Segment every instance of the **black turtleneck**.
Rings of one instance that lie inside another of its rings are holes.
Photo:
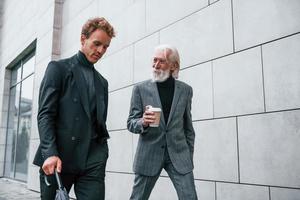
[[[92,119],[92,123],[95,125],[97,119],[96,114],[96,95],[94,81],[94,65],[88,61],[85,55],[80,51],[78,51],[77,56],[80,65],[79,68],[83,75],[86,82],[87,88],[87,93],[89,102],[91,119]],[[92,137],[92,138],[96,137],[97,134],[95,132]]]
[[[168,119],[170,112],[173,99],[174,93],[175,80],[171,75],[168,79],[163,82],[157,82],[157,86],[161,102],[162,106],[162,108],[166,124],[168,121]]]

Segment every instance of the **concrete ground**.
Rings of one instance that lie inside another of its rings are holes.
[[[0,178],[0,200],[22,200],[26,199],[31,200],[39,200],[40,198],[40,193],[28,189],[25,183],[18,182],[10,179],[4,178]]]

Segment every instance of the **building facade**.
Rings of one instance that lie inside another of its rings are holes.
[[[26,182],[29,189],[39,191],[39,169],[31,163],[39,142],[36,118],[38,105],[38,93],[40,84],[49,61],[72,56],[80,49],[80,28],[86,20],[95,16],[103,16],[109,20],[117,32],[106,55],[95,65],[96,69],[108,79],[109,90],[108,126],[111,137],[109,141],[110,153],[107,166],[106,185],[106,200],[121,200],[129,198],[134,176],[132,165],[138,136],[130,133],[126,129],[132,86],[151,77],[151,58],[154,47],[159,44],[168,43],[177,47],[181,56],[181,67],[179,78],[192,86],[194,91],[192,107],[193,124],[196,132],[194,160],[194,173],[198,198],[204,200],[300,200],[300,26],[300,0],[192,0],[188,1],[174,0],[42,0],[1,0],[0,11],[0,177],[7,177]],[[149,199],[170,200],[177,199],[175,191],[166,173],[163,171]]]

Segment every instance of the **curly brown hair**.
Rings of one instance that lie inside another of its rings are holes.
[[[102,17],[97,17],[95,18],[90,19],[83,25],[82,29],[81,34],[85,36],[87,38],[89,38],[92,33],[97,29],[102,30],[108,34],[111,38],[114,37],[115,37],[115,31],[111,24],[104,18]]]

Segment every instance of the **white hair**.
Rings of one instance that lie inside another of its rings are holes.
[[[172,76],[176,79],[178,78],[178,75],[180,67],[180,59],[178,51],[176,48],[170,45],[166,44],[162,44],[156,47],[155,46],[155,51],[163,51],[164,53],[164,55],[168,62],[170,62],[175,66],[175,70],[172,72]]]

